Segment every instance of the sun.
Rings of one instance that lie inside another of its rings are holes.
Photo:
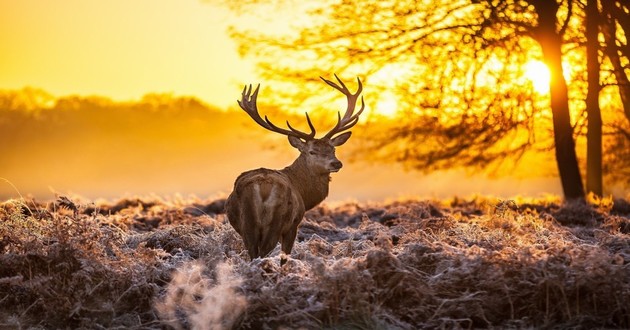
[[[546,94],[549,92],[550,76],[550,71],[546,64],[541,61],[537,60],[531,60],[524,64],[524,76],[532,82],[535,92],[539,94]]]

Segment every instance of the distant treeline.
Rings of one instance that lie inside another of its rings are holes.
[[[204,144],[204,140],[215,138],[217,133],[227,130],[229,126],[239,121],[240,114],[220,110],[205,104],[193,97],[174,97],[162,94],[149,94],[136,102],[116,102],[103,97],[89,96],[68,96],[55,99],[43,91],[34,89],[0,93],[0,139],[4,142],[0,148],[4,155],[17,155],[21,153],[54,149],[60,152],[84,153],[90,148],[98,148],[105,154],[149,148],[162,149],[171,145],[188,144],[196,142]]]
[[[175,192],[188,192],[201,194],[230,191],[234,177],[244,170],[262,166],[271,167],[285,166],[295,156],[283,137],[266,131],[256,124],[236,106],[229,109],[220,109],[193,97],[178,97],[168,94],[148,94],[136,101],[115,101],[101,96],[73,96],[55,97],[39,89],[27,88],[13,91],[0,91],[0,177],[10,181],[22,194],[49,195],[51,190],[103,197],[108,196],[117,197],[126,192],[141,194],[148,192],[168,194]],[[404,162],[404,157],[384,159],[369,159],[376,149],[371,147],[372,153],[354,151],[369,148],[373,144],[365,141],[383,139],[383,131],[395,131],[407,118],[394,118],[386,123],[380,118],[378,124],[369,119],[355,128],[351,147],[346,148],[344,158],[351,161],[364,160],[371,163]],[[617,136],[608,136],[605,143],[604,168],[609,184],[622,187],[630,185],[630,176],[628,139]],[[270,105],[259,104],[261,113],[269,116],[274,123],[283,126],[288,119],[294,127],[306,129],[303,112],[310,109],[299,109],[301,113],[287,114]],[[335,118],[334,114],[311,115],[317,131],[325,131]],[[538,175],[553,164],[549,159],[541,160],[534,159],[525,163],[527,169],[535,168]],[[16,197],[16,190],[10,185],[0,182],[0,198]],[[417,141],[416,148],[422,148],[424,144]],[[550,151],[542,155],[552,156]]]
[[[235,163],[247,148],[261,148],[253,143],[248,143],[243,139],[259,133],[246,127],[250,124],[245,115],[233,109],[225,111],[204,103],[193,97],[176,97],[166,94],[148,94],[138,101],[120,102],[97,96],[68,96],[56,98],[41,90],[27,88],[17,91],[0,91],[0,177],[11,181],[23,193],[37,193],[50,188],[77,191],[93,191],[100,196],[112,191],[120,193],[127,191],[138,192],[136,187],[149,185],[146,190],[160,192],[192,190],[188,187],[195,182],[194,172],[201,176],[211,170],[221,175],[221,168],[235,167]],[[15,193],[6,185],[0,185],[0,197],[11,197]],[[225,189],[225,184],[215,187],[206,184],[207,189]]]

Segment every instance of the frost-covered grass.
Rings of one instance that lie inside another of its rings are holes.
[[[300,228],[291,259],[281,268],[278,248],[267,258],[249,261],[241,241],[222,213],[223,201],[140,199],[125,199],[111,205],[61,198],[54,202],[42,203],[30,200],[10,200],[0,203],[0,328],[179,329],[279,329],[321,329],[516,328],[630,328],[630,203],[625,200],[591,200],[589,204],[563,204],[556,200],[500,200],[489,198],[457,199],[438,201],[414,200],[362,204],[349,202],[335,207],[320,206],[308,212]]]

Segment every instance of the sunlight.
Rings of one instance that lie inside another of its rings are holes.
[[[389,117],[397,115],[399,111],[398,99],[395,91],[400,82],[408,78],[409,73],[413,72],[412,67],[413,63],[391,63],[384,66],[369,78],[372,85],[383,87],[383,92],[380,93],[373,109],[373,112],[378,115]]]
[[[374,108],[375,113],[379,115],[390,117],[395,116],[398,112],[398,103],[394,94],[390,92],[383,92],[380,96]]]
[[[524,64],[525,77],[532,82],[535,91],[539,94],[546,94],[549,92],[550,74],[549,69],[546,64],[541,61],[537,60],[531,60]]]

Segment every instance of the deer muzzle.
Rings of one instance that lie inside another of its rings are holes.
[[[342,168],[343,164],[339,160],[335,160],[330,163],[331,171],[332,172],[337,172]]]

